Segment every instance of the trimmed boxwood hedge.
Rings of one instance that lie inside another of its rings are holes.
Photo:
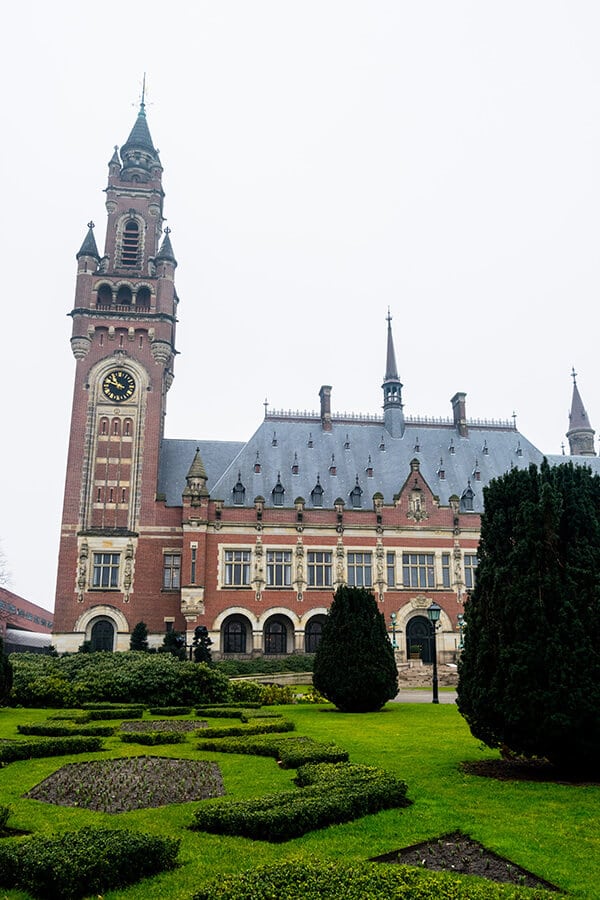
[[[125,732],[120,735],[120,741],[127,743],[133,743],[151,746],[165,744],[173,744],[185,742],[187,736],[183,733],[170,731],[153,731],[151,732]]]
[[[292,721],[282,719],[282,721],[245,724],[225,726],[210,726],[202,729],[202,735],[208,739],[212,738],[229,737],[242,737],[248,735],[274,734],[289,732],[295,730],[295,725]]]
[[[175,868],[180,840],[152,836],[125,830],[97,829],[86,827],[79,830],[50,837],[34,837],[21,841],[3,841],[0,845],[0,883],[6,887],[16,887],[44,900],[71,900],[93,894],[98,895],[109,889],[124,886],[162,871]]]
[[[174,706],[170,707],[150,707],[148,711],[151,715],[166,716],[166,717],[187,715],[191,714],[192,708],[187,706]]]
[[[326,826],[352,820],[385,809],[409,806],[406,784],[387,771],[365,766],[354,766],[347,763],[339,766],[320,765],[310,767],[310,771],[304,773],[303,783],[308,785],[300,790],[287,791],[244,801],[219,801],[198,809],[195,813],[191,828],[218,834],[233,835],[275,842],[287,840]]]
[[[143,718],[144,708],[137,708],[129,707],[125,708],[113,707],[107,708],[91,709],[85,712],[91,721],[123,719],[131,720]]]
[[[366,900],[388,900],[393,897],[414,900],[537,900],[550,900],[557,895],[541,889],[530,889],[498,884],[473,877],[459,879],[453,874],[422,871],[398,865],[386,866],[381,864],[330,862],[290,862],[278,865],[264,866],[236,875],[222,876],[193,895],[194,900],[267,900],[277,897],[289,900]]]
[[[305,736],[283,737],[258,735],[257,737],[202,739],[196,745],[199,750],[216,752],[237,753],[272,757],[280,761],[282,768],[287,769],[296,768],[307,763],[329,762],[331,763],[347,761],[349,756],[347,751],[332,744],[326,744]]]
[[[84,725],[80,726],[58,725],[43,723],[35,724],[23,724],[17,725],[17,731],[21,734],[25,735],[49,737],[57,737],[74,735],[107,737],[114,734],[116,726],[104,725]]]
[[[20,760],[93,752],[103,749],[103,744],[99,737],[69,736],[70,737],[44,738],[37,741],[16,741],[0,745],[0,765]]]
[[[195,710],[195,716],[215,718],[236,718],[244,722],[251,720],[262,719],[277,719],[282,718],[283,714],[278,712],[262,710],[260,706],[256,705],[252,708],[230,707],[224,708],[202,707]]]

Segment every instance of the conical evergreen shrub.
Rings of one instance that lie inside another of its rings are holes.
[[[367,712],[380,710],[386,702],[396,696],[398,689],[397,670],[393,649],[386,630],[385,620],[372,593],[366,589],[342,586],[337,589],[324,625],[321,640],[316,651],[313,674],[314,687],[343,712]]]
[[[459,662],[458,706],[474,736],[491,747],[503,747],[520,756],[545,758],[567,770],[592,769],[600,758],[600,643],[597,632],[600,615],[600,479],[587,468],[568,464],[550,467],[545,460],[540,469],[515,470],[492,482],[484,491],[485,512],[482,521],[475,589],[465,607],[464,649]]]

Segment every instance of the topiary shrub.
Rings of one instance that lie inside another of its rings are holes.
[[[385,620],[372,593],[366,589],[341,586],[336,591],[324,625],[321,639],[315,657],[313,675],[313,682],[315,689],[343,712],[368,712],[380,710],[386,702],[395,697],[398,691],[397,670],[393,649],[386,629]]]
[[[597,625],[600,614],[600,478],[587,468],[568,464],[551,467],[544,461],[540,468],[515,469],[484,487],[485,512],[482,517],[476,586],[465,606],[464,648],[459,661],[458,707],[475,737],[492,747],[503,747],[520,756],[544,758],[569,771],[596,770],[600,752],[600,654],[598,650]]]
[[[99,895],[112,888],[122,887],[144,878],[175,867],[180,842],[176,839],[151,836],[126,830],[84,828],[52,837],[32,837],[20,842],[4,841],[0,845],[0,882],[6,887],[16,887],[44,900],[70,900],[91,895]]]
[[[130,637],[130,650],[135,651],[148,651],[149,647],[148,640],[148,629],[146,623],[141,621],[135,625]]]

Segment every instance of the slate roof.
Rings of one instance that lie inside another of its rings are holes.
[[[444,506],[452,495],[462,496],[469,486],[473,492],[473,511],[483,511],[483,488],[489,481],[514,467],[525,468],[531,463],[540,464],[544,455],[512,426],[469,425],[468,437],[460,437],[453,423],[408,422],[403,436],[394,438],[385,430],[381,419],[352,422],[333,419],[332,432],[323,432],[319,417],[300,419],[267,416],[248,443],[210,441],[164,440],[161,458],[159,488],[165,494],[168,505],[180,505],[187,475],[198,446],[208,478],[207,487],[212,498],[233,504],[233,486],[240,480],[245,489],[244,506],[252,506],[255,496],[263,496],[268,507],[273,505],[272,491],[279,478],[284,489],[284,507],[292,506],[296,498],[304,497],[308,509],[312,506],[311,494],[319,476],[324,508],[332,508],[339,497],[351,508],[350,494],[357,482],[362,491],[362,508],[371,508],[373,494],[380,491],[386,504],[391,504],[409,476],[411,459],[419,459],[422,476]],[[565,462],[572,457],[555,457],[557,461]],[[330,466],[335,466],[336,474],[330,474]],[[258,462],[261,472],[254,472]],[[589,458],[581,457],[582,464]]]
[[[207,486],[213,497],[212,488],[244,446],[242,442],[184,440],[178,439],[162,439],[159,472],[158,492],[165,495],[167,506],[182,506],[182,493],[186,486],[186,476],[194,460],[198,448],[208,477]]]

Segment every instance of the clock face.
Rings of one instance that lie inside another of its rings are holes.
[[[115,369],[108,374],[104,379],[102,383],[102,391],[105,397],[114,402],[122,402],[131,398],[135,390],[135,382],[133,378],[129,373],[119,369]]]

